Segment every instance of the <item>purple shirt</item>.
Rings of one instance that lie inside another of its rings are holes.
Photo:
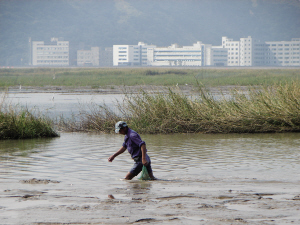
[[[128,131],[124,138],[124,142],[122,146],[126,148],[131,155],[132,158],[138,157],[142,157],[141,146],[146,143],[143,141],[142,140],[138,133],[128,128]]]

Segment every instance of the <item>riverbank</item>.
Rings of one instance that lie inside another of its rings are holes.
[[[78,114],[73,115],[71,119],[62,117],[55,119],[55,125],[58,130],[65,131],[103,132],[107,133],[114,132],[113,128],[116,121],[123,120],[127,121],[130,127],[140,133],[246,133],[285,132],[300,132],[300,117],[299,106],[300,92],[298,88],[299,82],[291,81],[287,83],[264,86],[236,86],[204,87],[201,83],[197,86],[187,85],[180,85],[172,87],[144,85],[140,86],[117,86],[104,88],[80,87],[76,88],[60,86],[30,87],[10,87],[8,94],[45,93],[51,94],[51,107],[55,104],[54,95],[59,93],[69,95],[104,95],[108,96],[121,95],[125,97],[109,106],[98,102],[91,102],[83,107]]]
[[[277,132],[300,132],[300,109],[299,104],[300,94],[298,81],[290,83],[269,86],[234,88],[233,87],[213,92],[199,84],[197,88],[190,89],[188,95],[178,88],[169,88],[162,91],[149,92],[142,90],[137,93],[125,93],[125,99],[121,102],[117,103],[118,114],[109,109],[108,107],[92,104],[90,112],[81,112],[79,122],[69,123],[73,121],[64,122],[68,131],[86,131],[113,132],[114,122],[121,120],[126,120],[129,126],[133,129],[140,133],[210,133],[254,133]]]
[[[208,179],[204,178],[200,180],[178,179],[172,180],[115,182],[114,186],[104,192],[98,193],[88,187],[88,182],[85,188],[69,184],[69,186],[63,185],[64,181],[59,181],[43,179],[23,181],[8,184],[1,196],[1,208],[0,217],[3,224],[34,224],[38,225],[59,224],[143,224],[147,223],[156,224],[221,224],[228,225],[245,223],[250,225],[263,224],[300,224],[299,207],[300,196],[297,182],[291,183],[276,181],[267,181],[244,178],[245,179]]]
[[[23,108],[16,105],[12,105],[6,102],[6,97],[5,93],[2,97],[0,94],[0,140],[5,139],[22,139],[35,138],[54,137],[58,137],[59,135],[54,129],[54,123],[48,118],[44,116],[40,113],[38,115],[33,113],[32,111],[26,108]]]
[[[38,138],[53,137],[57,137],[60,135],[54,130],[52,121],[48,119],[41,116],[37,116],[33,114],[29,111],[25,109],[19,111],[14,109],[11,109],[7,112],[0,111],[0,140],[5,139],[19,139]],[[1,106],[0,109],[1,111]]]

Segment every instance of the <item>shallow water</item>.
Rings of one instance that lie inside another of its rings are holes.
[[[13,140],[0,141],[0,224],[31,224],[35,222],[72,223],[115,223],[119,224],[148,221],[143,219],[155,218],[151,223],[194,224],[234,224],[241,221],[241,217],[250,224],[261,224],[264,220],[268,224],[300,222],[299,212],[300,180],[300,133],[266,134],[184,134],[162,135],[140,135],[147,144],[148,153],[151,158],[154,175],[161,180],[147,183],[136,179],[130,182],[121,180],[132,166],[133,162],[127,152],[119,156],[111,163],[107,162],[108,157],[119,149],[123,141],[123,135],[108,134],[62,133],[60,137],[51,139]],[[32,98],[25,94],[25,99],[29,99],[31,104],[42,105],[48,95],[42,100],[33,94]],[[48,183],[23,183],[34,178],[51,181]],[[68,110],[70,105],[56,107],[57,111]],[[74,108],[78,102],[72,94]],[[65,99],[60,104],[65,104]],[[62,94],[62,98],[68,98]]]
[[[93,109],[92,105],[95,104],[101,106],[106,106],[110,109],[117,114],[119,113],[117,106],[118,103],[123,103],[125,95],[123,94],[103,94],[87,92],[70,93],[66,92],[39,92],[39,93],[28,91],[19,90],[11,89],[6,95],[6,101],[5,101],[8,105],[19,106],[30,110],[35,113],[42,113],[47,116],[53,119],[62,116],[65,118],[70,118],[74,115],[77,115],[84,111],[89,112]],[[226,94],[214,93],[213,96],[217,99],[226,98],[230,98],[230,95]],[[190,97],[193,99],[197,98],[197,96]],[[0,101],[1,99],[1,92],[0,93]],[[3,91],[2,95],[4,95]]]
[[[229,214],[224,212],[225,209],[238,215],[242,212],[249,217],[249,212],[256,213],[248,220],[260,218],[257,223],[262,221],[259,215],[263,214],[262,209],[258,207],[261,202],[245,205],[227,202],[226,197],[217,197],[230,189],[234,190],[236,199],[240,194],[255,196],[243,201],[255,201],[256,192],[270,192],[275,196],[274,200],[282,202],[289,201],[280,211],[286,209],[289,216],[296,205],[291,206],[291,197],[299,194],[299,173],[300,167],[299,158],[300,134],[234,134],[224,135],[202,134],[148,135],[141,135],[147,144],[148,152],[151,158],[154,175],[161,180],[152,182],[143,182],[136,179],[130,182],[121,181],[133,163],[127,151],[119,156],[111,164],[106,159],[120,147],[123,141],[123,136],[110,134],[62,133],[59,138],[26,140],[14,140],[0,141],[0,220],[7,224],[31,224],[35,222],[102,222],[124,224],[153,216],[161,222],[166,221],[176,224],[197,224],[201,221],[211,220],[219,215],[217,222],[226,218]],[[33,179],[50,180],[50,184],[29,184],[21,181]],[[174,206],[181,208],[184,204],[186,212],[178,215],[170,220],[169,215],[174,215]],[[137,206],[137,201],[142,206],[144,214],[137,214],[128,209]],[[206,213],[197,216],[201,207],[208,207],[219,212]],[[84,216],[80,213],[74,215],[73,210],[81,212],[90,212]],[[300,221],[296,211],[294,216],[291,220]],[[123,214],[115,214],[116,210],[123,210]],[[187,207],[194,204],[193,208]]]
[[[153,168],[158,177],[165,179],[178,177],[184,179],[222,178],[233,177],[266,180],[277,180],[290,182],[300,179],[300,165],[299,158],[300,134],[296,133],[286,134],[185,134],[163,135],[141,135],[147,144],[148,151],[153,162]],[[60,138],[25,140],[14,140],[0,141],[1,179],[22,179],[37,178],[63,180],[72,183],[80,183],[85,179],[99,188],[99,180],[111,181],[123,177],[130,168],[132,163],[129,154],[125,153],[116,158],[113,163],[108,163],[107,158],[120,148],[124,138],[120,135],[108,134],[62,133]]]
[[[9,105],[15,105],[27,108],[32,111],[37,113],[41,112],[51,118],[56,118],[62,116],[65,118],[69,118],[73,115],[76,115],[83,111],[90,111],[92,102],[98,105],[105,105],[115,112],[117,112],[116,105],[117,101],[122,101],[125,95],[119,94],[112,94],[114,95],[106,94],[77,93],[64,93],[56,92],[58,93],[44,92],[40,93],[24,92],[21,93],[17,91],[9,92],[6,97],[6,103]]]

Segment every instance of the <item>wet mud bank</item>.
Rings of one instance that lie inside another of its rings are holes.
[[[21,180],[17,183],[11,182],[5,190],[1,189],[0,202],[0,218],[1,224],[37,224],[41,225],[60,224],[144,224],[148,223],[155,224],[300,224],[300,199],[299,182],[288,182],[233,178],[223,180],[211,177],[207,177],[202,180],[182,179],[147,181],[117,181],[105,190],[89,188],[88,182],[85,188],[72,184],[67,184],[63,181],[40,179]]]

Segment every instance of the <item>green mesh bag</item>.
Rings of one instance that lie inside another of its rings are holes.
[[[138,179],[141,180],[151,180],[151,179],[148,173],[147,169],[143,164],[143,166],[140,178]]]

